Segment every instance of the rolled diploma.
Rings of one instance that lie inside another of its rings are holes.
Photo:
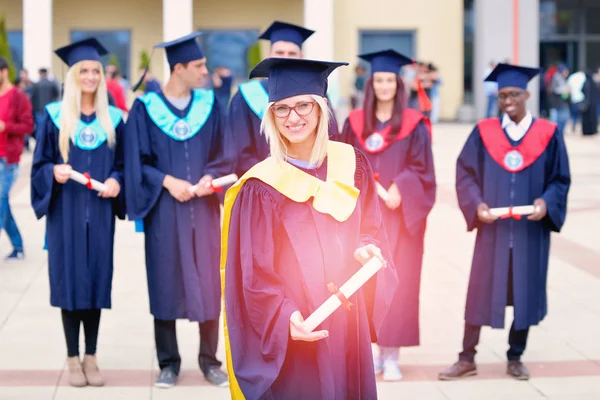
[[[383,201],[387,201],[389,198],[388,192],[387,191],[379,182],[375,182],[376,184],[376,189],[377,193],[379,196]]]
[[[349,298],[383,267],[383,263],[377,258],[374,257],[355,273],[339,290],[346,298]],[[306,331],[311,332],[333,313],[342,303],[338,297],[334,294],[333,294],[304,321],[303,325]]]
[[[70,172],[70,179],[71,179],[83,185],[87,185],[88,181],[88,179],[82,174],[76,171],[72,170]],[[101,192],[105,190],[106,190],[106,186],[102,183],[96,180],[92,179],[91,180],[91,184],[94,190]]]
[[[532,205],[528,205],[526,206],[520,206],[512,207],[512,214],[517,215],[529,215],[534,213],[537,209]],[[498,217],[509,214],[510,207],[501,207],[499,208],[494,208],[490,209],[490,214],[494,216],[498,216]]]
[[[218,178],[212,180],[212,186],[215,187],[222,187],[237,182],[238,178],[239,177],[235,174],[231,174]],[[194,185],[189,188],[190,192],[195,192],[198,187],[198,183]]]

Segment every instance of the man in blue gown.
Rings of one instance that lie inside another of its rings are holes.
[[[562,135],[558,134],[556,125],[541,119],[534,119],[526,107],[528,81],[539,74],[539,69],[499,64],[485,80],[497,82],[499,104],[504,114],[503,119],[492,118],[480,121],[469,137],[457,161],[456,186],[459,204],[469,231],[478,229],[467,296],[463,348],[458,362],[440,374],[439,379],[449,380],[477,374],[475,357],[481,326],[504,328],[506,306],[514,306],[514,320],[510,329],[507,374],[518,380],[527,380],[530,373],[520,360],[526,346],[529,327],[538,324],[547,314],[547,300],[546,287],[551,231],[559,232],[565,220],[570,177],[568,157]],[[529,216],[514,215],[512,206],[534,205],[534,212]],[[495,217],[490,208],[509,207],[505,215]]]
[[[144,220],[146,263],[151,313],[154,317],[155,339],[159,364],[161,372],[155,383],[159,387],[171,387],[176,383],[181,363],[177,344],[175,320],[186,319],[199,322],[201,342],[198,363],[207,380],[218,386],[227,386],[227,376],[220,370],[221,362],[216,359],[220,310],[220,279],[219,268],[220,238],[219,201],[211,185],[213,179],[229,173],[232,161],[227,149],[226,131],[223,127],[221,109],[212,91],[199,88],[208,71],[202,49],[196,40],[198,34],[194,33],[173,41],[156,45],[165,48],[171,71],[171,77],[162,91],[147,93],[134,102],[127,125],[126,146],[126,179],[129,219]]]
[[[238,91],[233,97],[229,106],[229,127],[232,137],[237,144],[237,154],[236,173],[240,177],[253,166],[269,156],[269,146],[264,135],[260,131],[261,121],[268,104],[268,96],[267,91],[268,79],[259,80],[252,80],[241,85]],[[265,32],[260,35],[258,39],[270,40],[271,46],[268,57],[285,58],[303,58],[302,45],[315,31],[295,25],[279,21],[275,21]],[[335,116],[332,110],[330,121],[330,136],[334,137],[338,136],[339,132]]]

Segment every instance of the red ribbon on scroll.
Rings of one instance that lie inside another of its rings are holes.
[[[86,186],[88,189],[93,190],[92,180],[90,174],[86,172],[82,174],[87,180]]]
[[[329,292],[336,296],[347,310],[350,310],[353,305],[346,297],[338,288],[332,281],[331,283],[327,284],[327,288]]]

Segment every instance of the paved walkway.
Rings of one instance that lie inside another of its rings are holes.
[[[429,219],[422,287],[422,346],[401,351],[401,362],[405,380],[398,383],[379,383],[380,399],[465,400],[469,399],[568,400],[600,400],[600,138],[567,137],[573,179],[567,222],[561,235],[553,235],[549,282],[549,315],[540,326],[532,329],[524,359],[534,378],[527,382],[516,382],[505,376],[505,354],[508,331],[484,329],[477,359],[480,364],[479,377],[457,382],[438,382],[436,373],[455,361],[461,343],[464,305],[474,235],[465,232],[465,224],[457,207],[454,191],[455,159],[470,130],[469,126],[448,124],[435,127],[434,148],[439,188],[437,203]],[[155,389],[152,384],[157,367],[153,345],[152,320],[148,310],[142,236],[134,233],[133,223],[121,222],[117,228],[112,310],[103,312],[98,349],[99,361],[106,378],[107,387],[76,389],[68,386],[64,369],[66,352],[59,311],[50,307],[46,260],[46,253],[42,251],[44,223],[36,220],[30,206],[28,177],[31,157],[26,155],[22,163],[21,176],[12,194],[13,210],[26,241],[26,261],[0,264],[0,400],[128,399],[182,399],[187,398],[228,399],[228,391],[207,386],[195,363],[198,346],[197,325],[180,321],[178,333],[183,360],[181,381],[177,388],[169,390]],[[0,255],[4,257],[11,249],[4,233],[0,238]],[[225,355],[221,346],[219,356]],[[507,322],[512,318],[508,311]]]

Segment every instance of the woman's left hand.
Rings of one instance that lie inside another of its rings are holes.
[[[114,198],[118,196],[120,192],[120,185],[116,179],[112,178],[108,178],[104,183],[106,189],[98,194],[99,197],[106,198]]]
[[[376,246],[372,244],[368,244],[355,250],[354,255],[355,259],[363,265],[365,265],[368,261],[374,257],[378,258],[382,262],[385,268],[387,263],[382,254],[380,249]]]

